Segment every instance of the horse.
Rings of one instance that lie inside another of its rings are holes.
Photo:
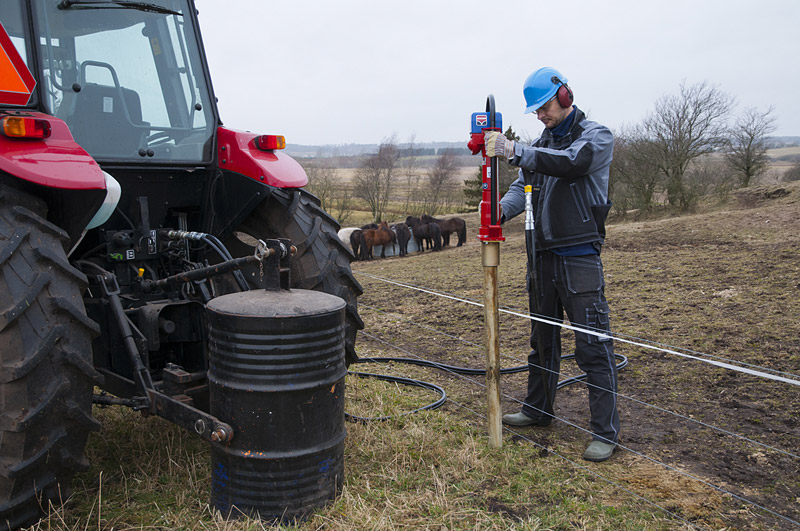
[[[391,226],[391,229],[395,232],[399,249],[399,256],[403,256],[407,255],[407,251],[408,243],[411,238],[411,233],[408,227],[405,223],[398,223]]]
[[[413,216],[408,216],[405,223],[410,227],[412,231],[420,252],[424,252],[423,241],[427,242],[431,248],[435,251],[441,250],[441,230],[437,223],[422,223],[420,219]]]
[[[436,223],[440,226],[443,242],[443,246],[449,246],[450,234],[455,233],[457,234],[458,240],[457,246],[460,246],[464,244],[466,240],[466,222],[461,218],[455,217],[447,219],[438,219],[423,213],[421,217],[421,223]]]
[[[352,231],[349,238],[352,250],[354,255],[357,259],[360,258],[359,254],[359,250],[362,232],[364,232],[360,229],[355,229],[357,230]]]
[[[355,256],[357,260],[362,260],[366,259],[360,253],[361,240],[362,232],[369,229],[377,229],[379,228],[378,224],[374,223],[366,224],[359,229],[354,230],[350,235],[350,239],[351,247]],[[370,252],[370,257],[372,257]]]
[[[390,243],[396,241],[396,235],[384,220],[377,229],[367,229],[362,231],[361,238],[361,247],[362,259],[365,260],[372,258],[372,248],[377,245],[382,245],[381,258],[386,258],[385,254],[386,246]]]

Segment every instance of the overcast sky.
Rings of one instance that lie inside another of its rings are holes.
[[[394,134],[400,143],[415,135],[417,142],[467,140],[471,112],[484,110],[487,95],[493,93],[504,124],[535,138],[543,128],[533,115],[524,115],[523,82],[539,66],[553,66],[568,78],[577,104],[593,118],[615,130],[643,119],[661,96],[678,93],[680,84],[710,83],[736,99],[740,107],[775,108],[777,135],[800,135],[800,0],[650,0],[545,2],[536,0],[404,0],[278,1],[267,0],[196,0],[213,80],[223,121],[230,127],[268,134],[283,134],[290,144],[378,143]]]

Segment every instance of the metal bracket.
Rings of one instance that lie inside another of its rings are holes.
[[[290,282],[291,258],[296,252],[296,247],[294,247],[289,239],[271,239],[264,241],[259,241],[259,246],[257,249],[257,256],[260,256],[263,275],[263,285],[265,289],[272,291],[286,290],[290,288]],[[261,250],[265,246],[268,252]]]
[[[135,341],[131,327],[122,305],[120,297],[120,289],[116,276],[111,273],[96,276],[101,287],[105,300],[109,303],[112,314],[121,334],[124,345],[134,369],[134,380],[140,393],[144,395],[146,391],[153,389],[153,382],[149,371],[142,361],[142,355]]]
[[[151,404],[150,412],[168,420],[190,431],[211,442],[218,443],[225,443],[233,439],[234,429],[228,424],[207,413],[203,412],[172,397],[167,396],[154,390],[148,390],[148,394]]]

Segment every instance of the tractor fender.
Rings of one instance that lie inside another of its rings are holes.
[[[67,125],[64,121],[47,114],[26,111],[26,115],[49,122],[51,135],[43,140],[31,139],[17,139],[0,135],[0,170],[10,175],[29,182],[51,188],[74,190],[105,189],[106,181],[104,174],[97,162],[74,140]]]
[[[235,172],[268,185],[279,188],[299,188],[305,186],[308,182],[306,174],[301,165],[291,157],[274,150],[264,150],[257,148],[255,140],[256,134],[218,127],[218,136],[217,153],[219,167],[224,170]]]
[[[97,163],[73,138],[67,125],[64,121],[47,114],[24,110],[24,115],[50,122],[50,135],[45,139],[11,138],[0,133],[0,186],[7,186],[43,199],[48,206],[47,219],[67,232],[70,246],[77,241],[106,198],[106,176]]]

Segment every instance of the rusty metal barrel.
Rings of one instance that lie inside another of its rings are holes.
[[[234,437],[226,444],[212,444],[212,472],[211,503],[225,516],[235,517],[243,514],[269,520],[301,520],[336,496],[343,484],[344,423],[345,339],[345,303],[341,298],[320,292],[304,290],[256,290],[217,297],[207,304],[209,334],[209,371],[210,413],[233,427]]]

